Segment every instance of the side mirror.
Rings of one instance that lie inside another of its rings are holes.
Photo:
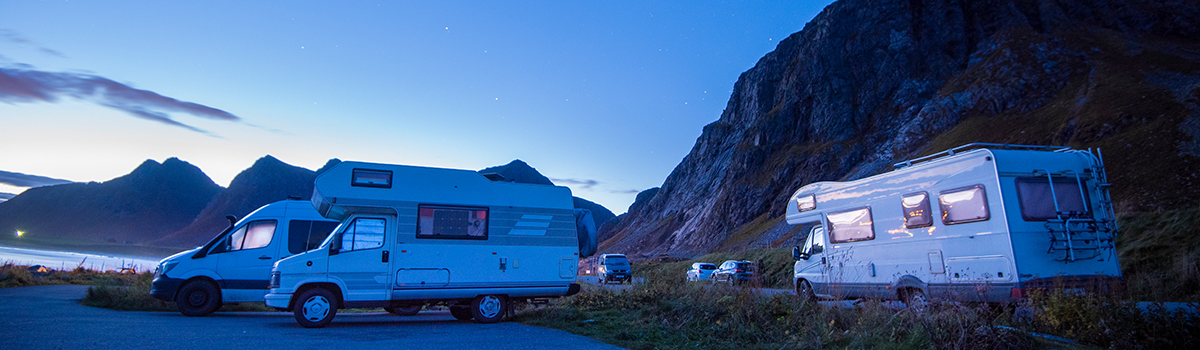
[[[800,247],[798,246],[794,246],[792,252],[794,260],[806,260],[810,257],[806,254],[802,253]]]
[[[338,255],[341,249],[340,234],[335,232],[331,234],[334,236],[330,243],[328,250],[328,256]]]

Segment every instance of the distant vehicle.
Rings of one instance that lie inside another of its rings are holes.
[[[574,208],[570,190],[565,187],[507,182],[495,174],[482,175],[474,171],[344,161],[316,177],[311,205],[324,217],[342,221],[338,228],[316,249],[278,261],[270,274],[270,290],[265,299],[268,306],[292,311],[297,322],[304,327],[322,327],[330,323],[340,308],[382,307],[391,309],[416,310],[425,305],[446,305],[454,318],[484,323],[501,322],[510,312],[513,301],[534,300],[573,295],[581,289],[576,281],[579,258],[595,252],[595,230],[588,211]]]
[[[710,280],[712,274],[717,268],[715,264],[709,263],[701,263],[693,263],[691,267],[687,272],[687,281],[706,281]]]
[[[211,313],[227,303],[262,302],[267,291],[272,264],[281,258],[310,250],[326,238],[339,223],[321,217],[308,201],[286,200],[268,204],[252,212],[240,221],[230,216],[230,226],[203,246],[181,252],[161,260],[156,269],[150,292],[151,296],[164,301],[175,302],[181,314],[192,316],[203,316]]]
[[[626,256],[622,254],[603,254],[598,261],[597,275],[601,283],[604,284],[614,281],[618,283],[626,282],[631,284],[632,276],[631,266]]]
[[[1066,288],[1120,288],[1124,284],[1113,243],[1118,231],[1102,158],[1096,153],[1063,147],[984,144],[972,144],[897,164],[898,170],[849,182],[820,182],[803,186],[790,197],[786,215],[788,224],[812,226],[805,244],[794,249],[794,284],[798,295],[808,298],[883,298],[903,300],[912,305],[923,305],[930,296],[965,301],[1002,302],[1025,298],[1031,289],[1048,289],[1061,280]]]
[[[748,261],[743,261],[727,260],[711,274],[711,281],[715,283],[723,282],[733,285],[745,283],[756,278],[755,263]]]

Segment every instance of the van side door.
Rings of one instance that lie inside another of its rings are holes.
[[[217,258],[217,273],[221,278],[218,283],[222,290],[222,301],[227,302],[240,302],[263,301],[269,284],[270,271],[274,262],[279,259],[279,244],[272,244],[285,239],[277,237],[282,230],[279,226],[281,221],[274,219],[266,219],[248,222],[232,231],[212,249],[209,256]]]
[[[335,232],[336,237],[331,241],[328,264],[328,275],[330,279],[341,281],[345,288],[343,296],[345,302],[390,300],[390,276],[389,269],[391,258],[391,243],[394,239],[394,216],[371,216],[351,216],[340,232]]]

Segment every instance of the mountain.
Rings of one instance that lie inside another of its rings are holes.
[[[16,196],[16,194],[8,193],[4,192],[0,192],[0,202],[2,202],[12,198]]]
[[[188,224],[221,189],[198,168],[176,158],[170,158],[161,163],[151,160],[145,161],[129,174],[100,183],[75,183],[31,188],[7,201],[0,202],[0,232],[24,231],[24,237],[50,241],[73,240],[85,242],[97,242],[140,243],[180,229]]]
[[[1058,0],[980,1],[842,0],[828,6],[799,32],[788,37],[737,80],[726,108],[718,120],[704,127],[693,148],[655,193],[646,195],[611,227],[602,251],[639,254],[691,256],[706,252],[760,247],[786,242],[796,234],[782,219],[788,195],[803,185],[819,181],[856,179],[888,171],[892,163],[972,142],[1060,145],[1102,148],[1119,211],[1143,211],[1186,207],[1200,199],[1200,158],[1200,2],[1179,0]]]
[[[259,159],[250,167],[235,176],[228,187],[213,199],[195,218],[190,224],[169,235],[156,240],[155,245],[189,247],[203,244],[229,225],[225,215],[232,215],[241,218],[263,205],[293,197],[303,199],[311,198],[315,177],[321,172],[339,163],[339,159],[332,159],[316,172],[287,164],[271,156],[267,155]]]
[[[550,185],[554,185],[552,181],[543,175],[534,168],[521,160],[517,159],[505,165],[486,168],[478,171],[482,174],[494,173],[499,174],[504,177],[504,181],[535,184]],[[579,197],[573,197],[574,208],[587,209],[592,212],[593,219],[597,227],[617,217],[612,211],[606,208],[601,205]]]

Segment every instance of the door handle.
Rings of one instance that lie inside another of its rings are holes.
[[[269,260],[273,258],[269,256],[261,256],[257,258],[263,260]]]
[[[382,255],[381,262],[383,263],[387,263],[389,260],[389,255],[390,255],[389,251],[385,250],[383,252],[382,250]]]

